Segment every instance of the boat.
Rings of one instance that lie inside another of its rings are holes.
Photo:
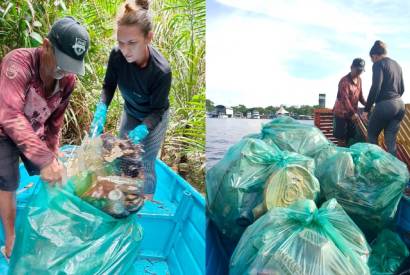
[[[252,111],[251,118],[254,119],[260,119],[260,115],[258,111]]]
[[[301,120],[313,120],[313,117],[309,115],[298,115],[296,118],[296,119]]]
[[[161,160],[156,160],[157,188],[154,198],[155,203],[148,200],[144,206],[137,214],[137,219],[143,229],[144,233],[137,258],[129,274],[172,274],[195,275],[205,274],[205,229],[206,225],[205,212],[205,198]],[[20,171],[21,179],[17,197],[17,220],[30,201],[37,188],[24,189],[29,184],[42,184],[38,176],[29,176],[24,166],[20,164]],[[0,275],[6,275],[8,271],[8,265],[4,258],[0,255]],[[4,234],[0,228],[0,242],[4,244]]]

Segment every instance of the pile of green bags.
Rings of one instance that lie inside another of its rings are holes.
[[[317,127],[301,123],[290,117],[279,117],[263,125],[261,133],[263,140],[270,144],[277,145],[280,149],[301,154],[309,157],[313,157],[324,147],[330,144],[330,142]]]
[[[10,264],[10,274],[125,274],[134,263],[143,234],[141,226],[137,223],[135,215],[124,219],[116,219],[92,206],[74,194],[74,184],[69,180],[64,187],[51,187],[46,184],[38,183],[36,188],[40,188],[24,211],[22,221],[16,232],[16,240]]]
[[[345,210],[361,229],[367,234],[374,235],[381,231],[394,217],[403,190],[409,179],[409,173],[405,164],[399,160],[375,145],[363,143],[359,143],[347,148],[328,147],[323,153],[325,157],[318,155],[317,162],[316,175],[320,182],[324,195],[326,199],[335,198],[342,205]]]
[[[300,200],[287,208],[276,207],[272,209],[246,229],[232,256],[230,264],[230,275],[251,274],[286,274],[323,275],[335,274],[346,275],[361,275],[370,274],[367,264],[369,253],[369,247],[362,233],[341,207],[336,200],[332,199],[324,203],[321,208],[317,209],[315,203],[310,200]]]
[[[240,240],[231,259],[230,274],[312,274],[316,275],[339,274],[358,275],[374,273],[390,272],[400,264],[401,259],[409,254],[396,237],[384,231],[374,243],[375,250],[368,265],[370,249],[365,238],[372,240],[392,221],[403,190],[409,179],[409,173],[405,164],[376,145],[358,143],[348,148],[337,147],[327,139],[318,128],[300,123],[289,117],[280,117],[264,125],[260,134],[249,135],[228,150],[224,158],[207,172],[206,181],[208,214],[225,237],[234,241]],[[321,205],[319,210],[315,205]]]
[[[314,160],[310,158],[295,153],[283,152],[276,147],[266,144],[263,140],[251,138],[245,138],[229,149],[225,157],[207,172],[206,180],[208,213],[219,229],[225,236],[232,240],[238,240],[246,227],[269,208],[278,205],[289,204],[300,197],[304,198],[315,199],[320,189],[318,181],[314,176]],[[265,198],[269,199],[266,205]],[[282,196],[287,197],[282,200]]]

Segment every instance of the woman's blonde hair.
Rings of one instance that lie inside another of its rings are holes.
[[[147,36],[150,31],[152,31],[153,26],[152,25],[152,16],[149,10],[149,0],[134,0],[132,1],[127,1],[122,4],[117,14],[116,21],[117,27],[122,25],[131,26],[135,26],[139,27],[143,34]]]

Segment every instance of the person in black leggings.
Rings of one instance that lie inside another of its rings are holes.
[[[373,63],[372,71],[373,69],[372,85],[367,100],[365,108],[366,115],[371,109],[374,103],[377,103],[369,119],[368,128],[368,138],[370,143],[377,144],[378,138],[382,130],[384,130],[385,141],[388,152],[395,156],[397,151],[396,144],[397,134],[400,128],[400,124],[405,115],[405,106],[401,98],[404,91],[404,86],[401,67],[396,61],[386,56],[387,53],[386,46],[381,40],[376,40],[370,51],[370,56]]]

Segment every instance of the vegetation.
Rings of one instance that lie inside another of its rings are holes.
[[[250,111],[254,110],[258,111],[261,116],[267,116],[275,114],[277,110],[279,110],[280,106],[269,106],[264,108],[262,107],[247,107],[244,105],[240,104],[240,105],[232,107],[235,114],[243,113],[241,114],[246,117],[247,112],[252,112]],[[313,116],[314,112],[314,109],[319,107],[318,105],[312,106],[306,105],[302,105],[300,106],[283,106],[287,111],[293,115],[297,116],[302,115]],[[209,99],[206,99],[206,110],[207,112],[211,112],[215,110],[215,107],[214,102]]]
[[[205,134],[205,0],[152,0],[151,7],[154,17],[155,36],[153,44],[170,62],[173,73],[173,80],[170,97],[171,105],[171,117],[165,142],[162,149],[161,158],[188,180],[201,190],[204,190]],[[85,25],[90,33],[91,43],[86,59],[86,75],[79,78],[68,110],[65,115],[62,142],[66,144],[79,144],[86,133],[91,122],[96,103],[99,101],[106,63],[111,49],[115,44],[113,32],[115,14],[122,1],[116,0],[95,0],[91,1],[73,0],[8,0],[0,2],[0,58],[12,49],[24,47],[37,47],[47,34],[52,24],[57,18],[67,15],[73,16]],[[120,93],[117,93],[109,108],[109,114],[105,130],[116,133],[118,129],[123,103]]]
[[[214,102],[208,99],[206,99],[206,110],[207,112],[211,112],[215,110]]]

